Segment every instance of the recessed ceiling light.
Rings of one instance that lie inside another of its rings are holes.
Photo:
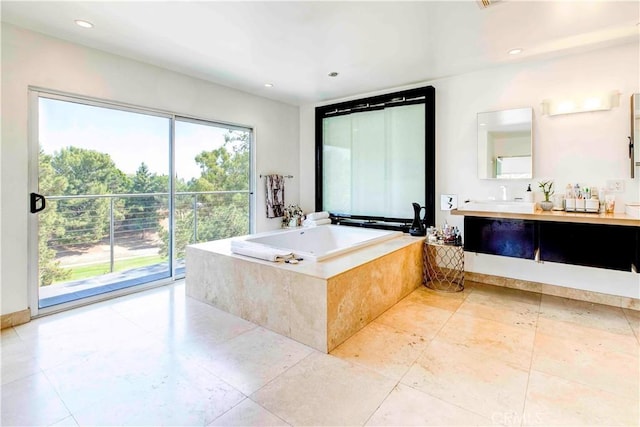
[[[516,55],[520,54],[523,50],[522,48],[515,48],[510,50],[507,52],[511,55]]]
[[[265,83],[264,85],[265,87],[270,88],[274,86],[272,83]]]
[[[93,28],[94,26],[91,22],[83,20],[75,20],[76,25],[77,25],[83,28]]]
[[[334,71],[335,72],[331,72],[327,75],[330,77],[336,77],[340,74],[339,73]]]

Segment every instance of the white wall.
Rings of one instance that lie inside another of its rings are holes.
[[[624,211],[624,201],[640,201],[640,179],[631,180],[627,152],[627,137],[630,132],[629,113],[629,96],[640,91],[639,76],[639,45],[635,43],[575,55],[535,62],[515,63],[458,76],[420,83],[412,86],[433,85],[436,89],[436,151],[437,155],[436,194],[457,194],[459,200],[485,198],[498,195],[499,185],[508,185],[511,197],[521,194],[530,182],[535,191],[539,180],[553,179],[561,190],[569,183],[600,187],[609,179],[625,180],[625,193],[617,196],[616,211]],[[480,112],[528,106],[534,108],[534,179],[530,181],[488,181],[477,179],[476,115]],[[615,271],[549,263],[539,264],[535,262],[494,256],[467,254],[465,268],[471,271],[637,298],[640,297],[640,275]],[[548,117],[542,115],[541,102],[545,99],[585,95],[594,92],[608,92],[614,90],[621,91],[620,106],[609,111]],[[300,170],[314,170],[314,105],[305,105],[300,109]],[[306,210],[314,209],[314,177],[310,175],[301,178],[301,207]],[[437,210],[436,221],[439,226],[445,222],[462,227],[464,218]],[[386,90],[390,93],[407,87]],[[543,199],[538,192],[535,200]]]
[[[70,93],[169,111],[201,118],[252,126],[255,130],[257,174],[274,173],[291,174],[295,177],[286,181],[286,203],[297,203],[299,192],[299,111],[297,107],[255,96],[149,65],[48,37],[3,23],[2,28],[2,143],[0,154],[1,162],[1,272],[1,315],[28,309],[27,271],[28,187],[27,113],[27,87],[31,85]],[[279,228],[280,219],[266,219],[264,204],[264,182],[257,179],[256,232]]]

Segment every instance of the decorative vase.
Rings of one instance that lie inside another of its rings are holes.
[[[543,211],[550,211],[553,207],[553,202],[546,200],[540,202],[540,206]]]

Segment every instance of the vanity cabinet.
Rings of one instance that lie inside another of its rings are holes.
[[[464,251],[529,259],[534,259],[536,246],[536,229],[534,221],[515,219],[500,219],[464,216]]]
[[[638,271],[640,267],[640,226],[602,223],[559,221],[544,215],[536,214],[528,215],[522,214],[533,219],[481,216],[473,215],[464,217],[464,251],[512,257],[625,271]]]
[[[637,230],[631,227],[594,224],[580,224],[549,222],[540,222],[539,227],[539,260],[546,261],[626,271],[630,271],[632,264],[637,263],[637,234]]]
[[[635,235],[635,251],[634,264],[636,272],[640,272],[640,229],[637,229]]]

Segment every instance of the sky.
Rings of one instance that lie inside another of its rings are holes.
[[[160,175],[169,174],[170,119],[156,116],[44,98],[40,98],[39,109],[39,139],[41,148],[49,155],[69,146],[90,149],[109,154],[117,167],[126,174],[134,174],[143,161],[151,172]],[[194,159],[198,153],[219,148],[224,142],[225,128],[181,121],[177,121],[175,151],[177,177],[186,180],[200,176],[200,170]]]

